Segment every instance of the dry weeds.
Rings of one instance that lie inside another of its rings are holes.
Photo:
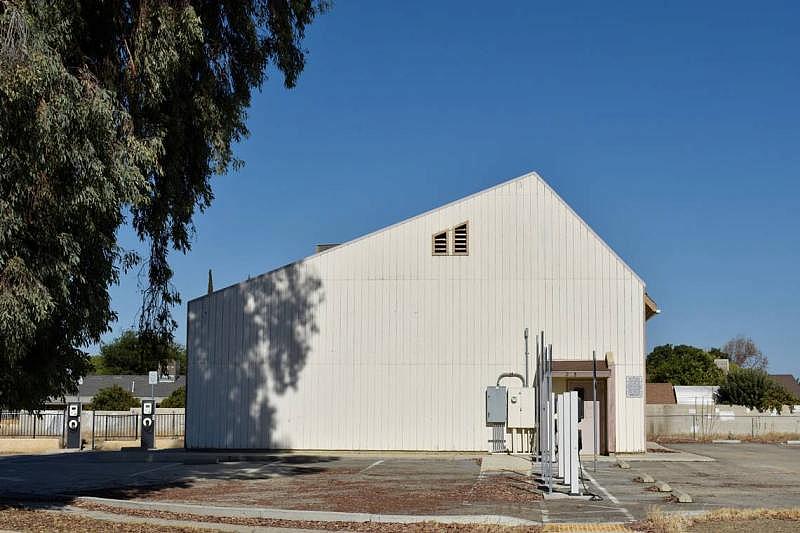
[[[728,508],[711,511],[700,515],[688,517],[676,514],[666,514],[659,508],[650,508],[646,519],[633,525],[633,529],[650,533],[683,533],[691,530],[693,525],[720,523],[745,522],[759,520],[778,520],[788,522],[800,522],[800,508],[784,509],[766,509],[762,508],[748,509],[736,509]]]

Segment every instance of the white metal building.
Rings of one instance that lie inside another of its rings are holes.
[[[486,450],[490,432],[484,421],[484,390],[503,372],[525,373],[523,330],[543,331],[554,352],[555,391],[585,387],[591,374],[592,350],[599,356],[602,451],[644,451],[644,376],[645,322],[656,310],[640,279],[536,173],[531,173],[240,283],[188,302],[188,392],[186,446],[192,448],[338,449],[381,450]]]

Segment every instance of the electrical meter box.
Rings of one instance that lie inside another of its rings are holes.
[[[509,387],[507,395],[507,428],[535,428],[535,414],[536,410],[534,389],[529,387]]]
[[[486,388],[486,425],[505,424],[507,420],[507,388],[503,386],[491,386]]]

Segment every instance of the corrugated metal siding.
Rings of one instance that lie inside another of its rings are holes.
[[[643,283],[536,174],[531,174],[189,303],[189,412],[187,446],[194,447],[337,449],[485,450],[489,436],[484,424],[483,390],[503,371],[523,371],[523,328],[544,329],[558,359],[590,359],[592,350],[615,353],[618,386],[616,392],[617,450],[644,450],[643,399],[625,398],[625,375],[644,375]],[[469,256],[431,256],[431,234],[469,220]]]

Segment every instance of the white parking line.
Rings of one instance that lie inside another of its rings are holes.
[[[608,500],[617,505],[621,505],[620,504],[619,500],[615,497],[597,482],[588,472],[584,470],[583,473],[590,482],[597,487],[599,491],[603,493]],[[624,507],[620,506],[619,509],[630,521],[634,521],[635,519],[631,513]]]
[[[362,474],[368,470],[385,462],[384,460],[378,460],[365,468],[358,473],[361,474]]]
[[[549,512],[548,510],[543,508],[542,510],[541,508],[541,520],[543,524],[545,524],[549,522]]]
[[[133,477],[151,472],[168,468],[178,466],[178,464],[176,463],[170,463],[168,464],[156,467],[146,470],[134,473],[129,475],[129,477]]]

